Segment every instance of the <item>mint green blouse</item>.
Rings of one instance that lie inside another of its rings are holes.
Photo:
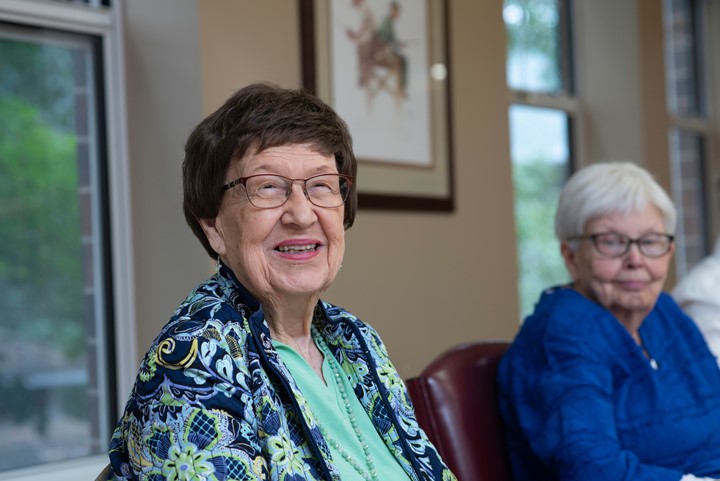
[[[354,458],[367,471],[366,459],[362,448],[348,417],[345,404],[331,366],[329,362],[335,363],[337,369],[342,373],[342,368],[333,356],[325,355],[322,368],[327,386],[323,381],[304,359],[292,347],[277,341],[272,341],[281,359],[292,375],[317,421],[342,448]],[[377,432],[370,418],[355,395],[349,382],[345,376],[340,377],[350,401],[350,407],[368,446],[377,472],[378,479],[409,480],[408,476],[394,457]],[[340,474],[343,481],[366,481],[329,441],[329,446],[333,461]]]

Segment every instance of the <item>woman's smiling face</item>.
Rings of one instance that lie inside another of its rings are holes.
[[[225,192],[217,218],[202,221],[203,228],[213,247],[242,283],[262,302],[269,302],[279,297],[316,297],[332,283],[339,269],[344,253],[344,205],[334,208],[317,207],[305,197],[301,182],[296,182],[286,203],[280,207],[261,209],[252,205],[246,195],[244,186],[239,185]],[[261,152],[249,154],[244,158],[231,164],[226,175],[226,181],[257,174],[276,174],[294,179],[305,178],[324,173],[338,173],[334,156],[325,156],[316,152],[307,145],[294,144],[268,148]]]
[[[581,242],[573,252],[564,242],[563,253],[568,269],[574,281],[574,287],[587,297],[597,302],[609,310],[627,327],[635,321],[642,319],[652,310],[664,285],[673,251],[673,245],[667,254],[659,257],[648,257],[641,254],[636,243],[632,244],[628,252],[619,257],[607,257],[597,252],[591,240],[587,239]],[[665,233],[664,219],[660,211],[653,204],[649,204],[643,210],[628,214],[610,214],[591,219],[586,223],[584,235],[612,232],[623,234],[634,240],[649,233]]]

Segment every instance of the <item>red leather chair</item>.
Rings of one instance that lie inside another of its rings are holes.
[[[424,369],[420,375],[406,381],[419,423],[438,450],[443,459],[460,481],[511,481],[512,477],[504,439],[503,428],[498,406],[495,380],[498,362],[511,343],[504,341],[489,342],[475,342],[458,345],[443,353]]]

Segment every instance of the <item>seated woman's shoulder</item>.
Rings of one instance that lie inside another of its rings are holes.
[[[532,314],[528,316],[524,323],[531,326],[535,325],[551,331],[567,332],[571,333],[577,330],[586,334],[588,329],[597,324],[595,320],[609,314],[596,303],[591,301],[575,290],[564,286],[558,286],[547,289],[543,292]]]
[[[612,320],[612,315],[571,288],[558,287],[549,289],[544,292],[534,310],[524,321],[506,357],[509,364],[511,358],[516,365],[533,365],[537,367],[556,357],[569,358],[575,356],[582,358],[595,355],[609,349],[614,337],[610,331],[623,328]]]
[[[249,315],[227,301],[197,289],[187,297],[153,341],[143,360],[140,371],[140,378],[145,381],[158,376],[163,377],[169,375],[174,378],[188,369],[195,371],[204,371],[206,364],[211,365],[214,358],[221,358],[227,354],[234,359],[243,359],[246,348],[246,339],[249,334],[247,323]]]

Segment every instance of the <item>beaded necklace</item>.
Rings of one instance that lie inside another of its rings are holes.
[[[318,347],[328,361],[343,401],[346,413],[356,436],[364,452],[367,470],[336,441],[319,421],[317,416],[313,413],[321,433],[329,444],[333,446],[348,463],[367,481],[379,481],[373,458],[369,446],[365,440],[350,404],[350,399],[346,391],[337,363],[324,340],[313,324],[312,329],[312,335]]]

